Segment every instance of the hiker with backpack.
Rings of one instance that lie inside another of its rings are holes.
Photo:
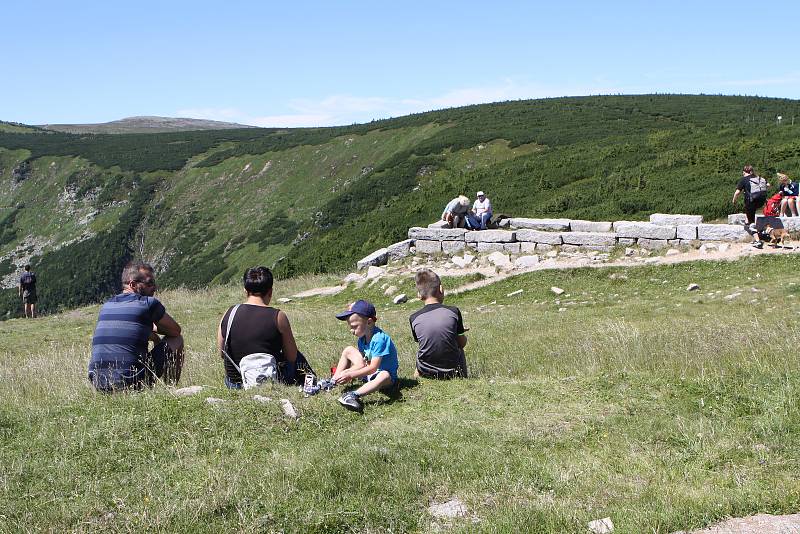
[[[800,196],[800,184],[797,182],[791,181],[787,175],[783,173],[778,173],[777,175],[779,179],[779,194],[781,195],[780,210],[780,217],[787,216],[787,210],[794,217],[798,217],[798,196]]]
[[[26,318],[36,318],[36,304],[38,300],[36,290],[36,277],[35,273],[31,272],[31,266],[28,264],[23,267],[25,272],[21,275],[19,283],[19,295],[23,302],[24,312]]]
[[[767,199],[767,190],[769,185],[763,177],[756,175],[751,165],[745,165],[742,172],[742,177],[738,183],[731,202],[735,205],[739,196],[744,192],[744,209],[746,216],[746,223],[745,228],[754,238],[753,246],[760,249],[763,245],[756,232],[752,227],[755,222],[755,216],[756,210],[764,206]]]
[[[243,284],[246,295],[245,301],[229,308],[221,319],[217,333],[218,348],[224,364],[226,386],[231,389],[248,389],[267,380],[277,380],[287,384],[302,383],[305,373],[313,373],[305,357],[299,352],[287,315],[282,311],[270,306],[273,293],[273,275],[269,268],[260,266],[247,269],[243,277]]]

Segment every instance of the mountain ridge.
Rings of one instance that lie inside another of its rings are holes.
[[[133,116],[103,123],[69,124],[46,124],[37,126],[46,130],[77,134],[94,133],[114,134],[137,133],[157,133],[181,131],[214,130],[249,128],[256,128],[253,126],[214,120],[177,117],[149,116]]]

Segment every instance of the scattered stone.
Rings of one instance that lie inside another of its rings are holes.
[[[174,392],[175,395],[180,397],[187,396],[191,396],[196,394],[200,392],[204,389],[204,386],[198,385],[190,386],[177,389]]]
[[[298,417],[297,413],[294,407],[291,402],[287,399],[281,399],[280,401],[282,409],[286,417],[292,418],[293,419],[297,419]]]
[[[527,255],[518,257],[514,262],[514,266],[519,269],[523,269],[528,268],[535,266],[539,263],[539,257],[536,255]]]
[[[359,282],[364,280],[363,276],[357,273],[350,273],[343,279],[343,283],[348,284],[354,282]]]
[[[402,241],[397,242],[387,247],[388,255],[388,259],[391,261],[396,261],[404,258],[410,255],[411,246],[415,243],[412,239],[407,239]]]
[[[385,289],[384,294],[386,296],[391,296],[398,291],[397,287],[393,285],[390,285]]]
[[[728,216],[728,224],[735,225],[744,225],[746,222],[746,215],[743,213],[738,213],[736,214],[732,214]]]
[[[555,295],[559,296],[565,293],[565,290],[561,288],[554,286],[553,285],[550,289]]]
[[[628,247],[626,247],[624,253],[625,256],[628,257],[633,256],[636,252],[636,250],[632,248]]]
[[[496,251],[488,255],[487,259],[490,264],[497,266],[504,266],[510,264],[510,260],[508,255],[498,251]]]
[[[726,300],[733,300],[740,296],[741,296],[742,293],[740,292],[735,292],[733,293],[728,295],[723,298]]]
[[[440,220],[430,224],[427,226],[428,228],[439,229],[444,229],[449,228],[449,224],[445,221],[444,220]]]
[[[337,294],[342,291],[347,287],[342,285],[340,286],[331,286],[316,288],[314,288],[298,293],[293,296],[295,298],[304,298],[316,296],[329,296]]]
[[[271,398],[260,395],[253,395],[252,399],[263,404],[267,404],[267,403],[271,402]]]
[[[224,399],[212,397],[209,397],[205,399],[205,400],[207,404],[215,405],[217,404],[221,404],[226,402]]]
[[[388,262],[389,254],[388,248],[382,248],[375,251],[357,262],[357,268],[362,269],[369,266],[373,266],[384,265]]]
[[[463,268],[472,263],[475,257],[469,254],[465,254],[462,256],[453,256],[451,260],[457,267]]]
[[[556,250],[549,250],[546,254],[547,257],[550,258],[556,258],[558,255],[558,251]],[[537,244],[537,249],[539,246],[539,244]]]
[[[759,514],[742,518],[731,518],[706,528],[692,531],[687,534],[742,534],[750,533],[767,534],[787,534],[800,532],[800,514],[775,515],[765,514]],[[686,531],[680,531],[673,534],[686,534]]]
[[[512,297],[522,293],[525,291],[522,289],[518,289],[520,290],[517,290],[507,294],[506,296],[508,297]]]
[[[676,249],[670,249],[666,251],[665,255],[668,256],[672,256],[681,254],[681,251]]]
[[[402,293],[394,297],[393,302],[395,305],[404,303],[408,301],[408,298],[406,294]]]
[[[696,291],[700,289],[700,286],[694,282],[687,287],[687,291]]]
[[[721,243],[720,245],[719,243],[718,250],[721,252],[725,252],[730,249],[730,244],[726,243]]]
[[[622,273],[613,273],[607,277],[611,280],[628,280],[628,276],[626,274]]]
[[[373,280],[378,278],[386,274],[386,270],[383,268],[375,266],[369,266],[365,279],[368,280]]]
[[[457,498],[454,498],[443,503],[435,503],[430,505],[428,509],[429,514],[440,519],[453,519],[466,516],[468,511],[464,503]]]
[[[614,530],[614,526],[612,521],[610,517],[606,517],[606,518],[595,520],[588,523],[588,529],[595,534],[611,534]]]
[[[558,312],[563,312],[567,311],[567,308],[561,307],[558,310]]]
[[[286,297],[281,297],[277,299],[277,303],[278,302],[282,304],[287,304],[293,301],[291,300],[293,299]]]

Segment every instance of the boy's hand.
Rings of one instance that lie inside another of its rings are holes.
[[[337,371],[331,379],[337,384],[343,384],[351,381],[352,378],[347,370],[342,371]]]

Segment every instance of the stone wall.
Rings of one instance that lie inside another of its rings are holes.
[[[528,254],[553,250],[556,246],[564,250],[589,250],[609,252],[616,246],[636,246],[650,250],[692,245],[699,246],[705,242],[733,242],[749,240],[750,237],[738,215],[729,216],[729,224],[706,224],[701,215],[652,214],[649,222],[637,221],[619,221],[611,222],[558,219],[512,218],[499,221],[500,229],[473,231],[446,228],[442,220],[425,227],[413,227],[408,230],[408,239],[379,250],[359,261],[357,267],[362,268],[371,265],[381,265],[411,254],[424,255],[442,254],[449,255],[459,254],[468,249],[481,253],[500,251],[509,254]],[[784,226],[791,231],[800,231],[800,218],[783,218]]]

